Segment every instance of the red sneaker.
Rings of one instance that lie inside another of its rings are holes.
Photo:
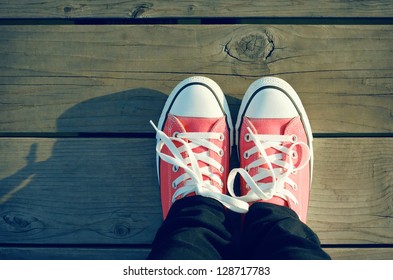
[[[200,195],[216,199],[229,209],[239,212],[247,212],[249,204],[225,194],[226,190],[227,175],[229,171],[229,162],[232,143],[232,126],[229,108],[224,95],[219,86],[213,80],[203,77],[191,77],[178,84],[169,96],[163,110],[157,127],[151,122],[157,133],[157,168],[160,185],[163,215],[165,219],[172,204],[178,199],[193,195]]]
[[[233,190],[234,177],[239,173],[243,179],[241,181],[241,200],[251,203],[258,202],[268,202],[288,207],[295,211],[303,222],[306,222],[307,216],[313,164],[312,134],[309,121],[300,99],[293,88],[282,79],[271,77],[258,79],[248,88],[241,105],[236,125],[236,143],[238,147],[240,163],[240,167],[231,171],[228,180],[228,190],[231,195],[236,197]]]

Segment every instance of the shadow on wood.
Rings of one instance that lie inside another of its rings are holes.
[[[150,244],[161,221],[161,211],[155,162],[155,139],[135,139],[125,135],[112,134],[110,130],[119,126],[124,127],[133,118],[139,118],[149,127],[148,115],[139,113],[150,106],[163,106],[167,96],[160,92],[148,89],[140,88],[94,98],[78,104],[63,113],[56,123],[60,138],[4,138],[0,140],[0,148],[6,152],[0,166],[0,243],[5,244]],[[80,133],[94,131],[97,126],[106,127],[107,134],[93,137],[77,137]],[[63,135],[69,126],[79,128],[74,138],[71,134]],[[155,122],[159,116],[151,116]]]

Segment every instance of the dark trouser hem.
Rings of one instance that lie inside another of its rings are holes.
[[[241,240],[242,258],[247,259],[269,259],[274,260],[279,259],[283,260],[296,259],[305,259],[309,260],[316,259],[331,259],[321,248],[319,238],[307,225],[300,221],[296,213],[289,208],[268,203],[255,203],[250,208],[249,212],[246,216],[243,236]]]
[[[167,217],[160,228],[153,243],[151,252],[148,259],[219,259],[226,258],[228,247],[231,241],[231,235],[224,224],[226,219],[225,214],[225,209],[222,204],[213,199],[197,196],[183,198],[177,201],[172,206]]]
[[[152,245],[152,250],[147,259],[261,259],[331,259],[321,248],[320,241],[316,235],[308,226],[301,222],[295,212],[285,207],[267,203],[256,203],[251,206],[249,213],[245,214],[244,230],[238,242],[234,242],[232,234],[227,226],[227,212],[221,203],[213,199],[197,196],[193,196],[176,201],[171,208],[166,219],[160,228]]]

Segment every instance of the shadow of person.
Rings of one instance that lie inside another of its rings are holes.
[[[27,138],[19,138],[12,141],[2,141],[0,149],[8,151],[3,158],[4,162],[14,162],[19,170],[3,177],[0,181],[0,243],[23,244],[112,244],[150,244],[162,220],[155,161],[155,141],[153,131],[150,127],[149,120],[157,121],[167,96],[159,91],[143,88],[139,88],[90,99],[78,104],[64,112],[57,120],[57,137]]]

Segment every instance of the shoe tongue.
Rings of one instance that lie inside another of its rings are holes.
[[[183,127],[186,133],[187,132],[207,132],[212,131],[212,130],[214,126],[220,119],[212,118],[181,117],[176,117]],[[193,149],[194,152],[199,153],[207,151],[208,149],[200,146]],[[207,165],[203,162],[199,162],[200,167],[203,167]]]
[[[175,116],[176,118],[183,127],[186,133],[187,132],[213,132],[214,130],[214,126],[220,122],[225,116],[222,117],[217,119],[218,118],[209,118],[191,117],[187,117]],[[195,148],[193,148],[193,152],[196,153],[201,153],[209,150],[205,147],[199,146]],[[200,168],[206,167],[207,165],[206,163],[202,161],[198,161],[198,164]],[[203,180],[208,180],[209,178],[207,176],[203,175]],[[187,196],[195,195],[195,193],[193,193]]]
[[[284,118],[280,119],[276,118],[272,119],[255,119],[249,118],[249,122],[250,121],[254,127],[257,134],[280,135],[284,135],[287,127],[293,120],[293,118]],[[274,195],[271,199],[262,201],[265,202],[272,203],[277,205],[284,206],[288,207],[288,202],[282,198]],[[275,149],[266,149],[267,154],[269,155],[273,154],[277,152]],[[271,183],[271,177],[260,180],[261,183]],[[267,165],[265,163],[264,168],[267,168]],[[273,167],[277,167],[277,166],[273,164]]]
[[[186,132],[202,132],[211,131],[213,127],[219,120],[220,119],[214,118],[203,118],[197,117],[199,118],[193,117],[184,117],[176,116],[176,117],[180,122],[183,126]]]
[[[258,134],[282,135],[285,133],[285,130],[288,125],[293,119],[291,118],[287,118],[277,119],[279,118],[269,119],[249,118],[249,120],[255,128]]]

